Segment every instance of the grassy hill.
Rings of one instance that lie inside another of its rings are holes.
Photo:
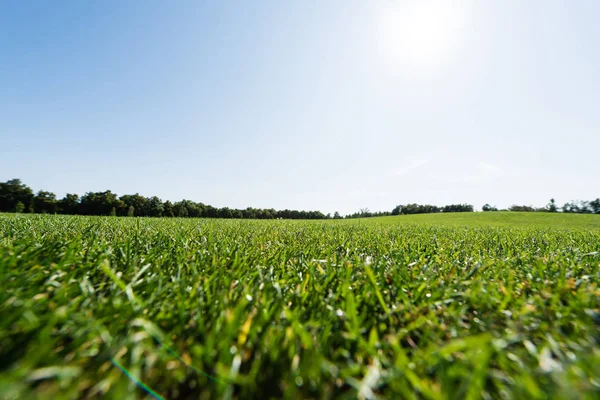
[[[404,215],[361,219],[365,222],[377,224],[399,224],[412,223],[428,225],[447,226],[494,226],[540,228],[579,229],[600,230],[600,215],[583,214],[544,213],[536,212],[478,212],[474,213],[451,213]]]

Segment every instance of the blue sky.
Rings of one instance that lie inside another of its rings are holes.
[[[17,177],[36,190],[45,189],[62,195],[110,189],[119,194],[157,195],[165,200],[189,199],[220,207],[272,207],[349,213],[365,207],[374,210],[390,210],[397,204],[412,202],[439,204],[466,202],[479,207],[487,202],[503,207],[516,203],[544,206],[552,196],[560,203],[574,199],[592,199],[600,196],[598,181],[600,141],[600,54],[598,50],[600,3],[594,0],[564,1],[350,1],[346,0],[268,1],[104,1],[93,2],[73,1],[9,1],[0,3],[0,182]]]

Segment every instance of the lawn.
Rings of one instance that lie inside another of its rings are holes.
[[[427,399],[498,398],[597,398],[600,394],[600,216],[527,213],[466,213],[388,217],[341,221],[229,220],[92,217],[0,214],[0,398],[166,398],[423,398]]]
[[[555,213],[533,212],[479,212],[475,213],[456,213],[434,214],[406,215],[387,217],[381,217],[362,220],[372,223],[388,223],[392,224],[405,223],[415,223],[431,225],[484,227],[489,226],[518,227],[544,229],[550,228],[600,230],[600,215],[586,214],[571,214]]]

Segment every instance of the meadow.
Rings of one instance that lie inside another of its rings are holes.
[[[179,219],[0,214],[0,399],[156,398],[175,399],[218,398],[353,398],[494,399],[599,398],[600,390],[600,215],[573,215],[542,213],[461,213],[326,221]]]

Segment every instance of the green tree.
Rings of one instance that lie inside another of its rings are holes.
[[[16,204],[15,208],[15,212],[18,213],[23,213],[25,209],[25,205],[20,201]]]
[[[79,196],[76,194],[71,194],[67,193],[65,197],[58,201],[58,206],[59,212],[66,214],[79,214]]]
[[[0,212],[13,212],[15,209],[18,202],[31,205],[34,197],[33,192],[29,187],[25,185],[18,179],[13,179],[6,182],[0,183]]]
[[[148,199],[147,200],[147,210],[148,208],[147,214],[148,216],[161,217],[163,216],[164,209],[164,205],[161,199],[156,196],[154,196]]]
[[[40,190],[35,196],[33,200],[35,210],[40,213],[48,213],[53,214],[57,212],[58,208],[58,203],[55,194],[47,191]]]
[[[593,213],[596,214],[600,214],[600,198],[598,198],[594,200],[589,202],[591,208]]]
[[[548,213],[549,212],[557,212],[558,210],[557,206],[556,205],[555,200],[553,197],[551,200],[550,198],[550,202],[547,206]]]
[[[173,217],[174,215],[173,209],[173,205],[170,201],[166,201],[164,204],[164,208],[163,215],[166,217]]]
[[[498,209],[497,208],[486,203],[482,208],[482,211],[486,212],[493,211],[498,211]]]
[[[109,215],[111,212],[113,207],[116,209],[121,209],[124,207],[124,203],[116,197],[118,196],[109,190],[102,192],[90,192],[82,196],[80,205],[82,213],[85,215]]]

